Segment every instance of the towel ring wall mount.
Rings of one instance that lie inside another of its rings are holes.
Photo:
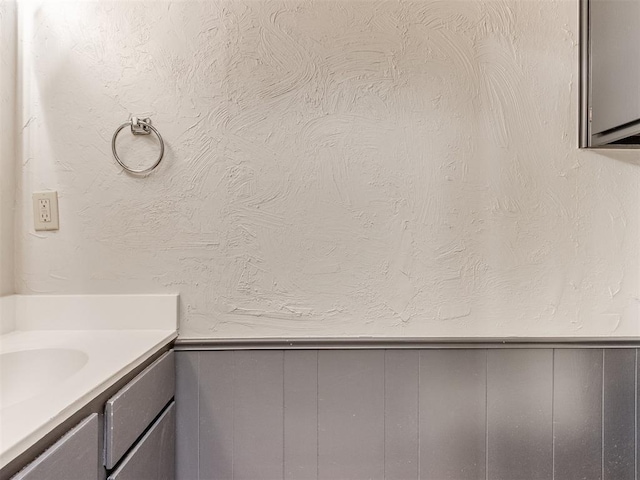
[[[124,123],[117,128],[114,133],[112,139],[112,149],[113,155],[118,164],[126,171],[133,174],[142,175],[152,172],[160,163],[162,161],[164,153],[164,142],[159,132],[151,123],[151,119],[147,118],[141,119],[137,117],[132,117],[130,121]],[[130,167],[122,161],[117,152],[116,145],[116,140],[119,133],[128,126],[130,126],[132,135],[149,135],[153,132],[158,138],[160,145],[160,152],[158,157],[152,165],[146,168],[137,170]]]

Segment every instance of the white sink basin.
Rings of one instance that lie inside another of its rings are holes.
[[[46,349],[23,350],[0,354],[0,409],[7,407],[31,398],[43,393],[48,389],[70,377],[82,369],[88,361],[88,356],[84,352],[72,349],[50,348]]]

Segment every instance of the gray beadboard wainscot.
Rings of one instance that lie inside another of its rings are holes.
[[[321,479],[326,480],[368,479],[477,480],[638,480],[638,354],[637,345],[597,345],[472,346],[395,349],[377,348],[315,349],[311,348],[201,349],[184,348],[176,352],[177,380],[176,405],[177,431],[176,479],[187,480]]]

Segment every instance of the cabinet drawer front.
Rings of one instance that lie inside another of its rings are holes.
[[[118,468],[109,476],[108,480],[174,480],[175,472],[175,402],[172,402],[145,435],[125,458]]]
[[[51,480],[98,480],[99,465],[99,423],[97,414],[92,414],[66,434],[39,457],[12,478],[12,480],[40,480],[44,479]]]
[[[169,351],[152,364],[108,401],[105,406],[105,466],[109,469],[113,468],[123,455],[133,444],[138,437],[143,433],[174,395],[175,385],[175,364],[173,351]]]

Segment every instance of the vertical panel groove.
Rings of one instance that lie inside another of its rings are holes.
[[[200,463],[201,465],[200,454],[200,449],[199,444],[201,439],[200,432],[200,414],[201,410],[200,403],[200,395],[201,387],[200,389],[201,379],[201,372],[200,368],[201,356],[202,355],[199,351],[196,356],[197,360],[196,364],[197,366],[197,373],[196,377],[197,381],[197,393],[198,391],[197,400],[197,415],[198,413],[197,432],[198,445],[197,452],[197,471],[198,479],[196,480],[201,480]]]
[[[638,451],[639,447],[638,442],[638,349],[636,349],[635,362],[635,417],[635,479],[638,480]]]
[[[238,352],[234,351],[232,354],[232,380],[231,384],[232,390],[232,399],[233,397],[231,416],[232,414],[232,433],[231,456],[231,479],[235,480],[235,446],[236,438],[235,417],[236,391],[235,387],[236,383],[236,370],[237,358]]]
[[[285,398],[286,394],[285,387],[286,380],[285,371],[285,353],[283,350],[282,359],[282,376],[283,380],[282,385],[282,433],[283,431],[282,440],[282,476],[283,480],[286,478],[285,466],[287,461],[285,444],[286,430],[285,418],[286,414],[285,405]]]
[[[489,479],[489,418],[488,395],[488,369],[488,350],[485,350],[485,480]]]
[[[552,423],[551,427],[552,439],[552,480],[555,480],[555,369],[556,349],[553,349],[552,352],[552,394],[551,415],[551,419]]]
[[[601,443],[602,447],[601,452],[601,479],[604,480],[605,476],[605,371],[606,351],[607,350],[603,349],[602,354],[602,388],[601,397],[602,409],[601,416],[602,414],[601,433]]]
[[[387,352],[386,348],[383,352],[383,438],[385,441],[383,441],[383,479],[387,480],[386,479],[387,465],[386,448],[386,440],[387,436],[386,434],[387,412],[387,405],[386,400],[387,394],[386,390],[387,384],[386,380],[387,356]]]
[[[316,351],[316,407],[316,480],[319,480],[319,467],[320,463],[319,440],[319,399],[320,401],[319,394],[319,353],[320,352]]]
[[[416,394],[416,415],[418,428],[416,430],[417,457],[416,463],[417,465],[417,476],[418,480],[420,480],[421,476],[420,471],[420,427],[419,429],[420,421],[420,352],[418,351],[416,356],[417,362],[417,382],[418,386]]]
[[[420,434],[420,391],[422,390],[422,386],[420,380],[422,376],[420,373],[420,364],[423,363],[419,360],[422,356],[422,352],[418,351],[418,480],[421,480],[421,474],[422,470],[421,457],[420,453],[422,450],[420,446],[421,439]]]

